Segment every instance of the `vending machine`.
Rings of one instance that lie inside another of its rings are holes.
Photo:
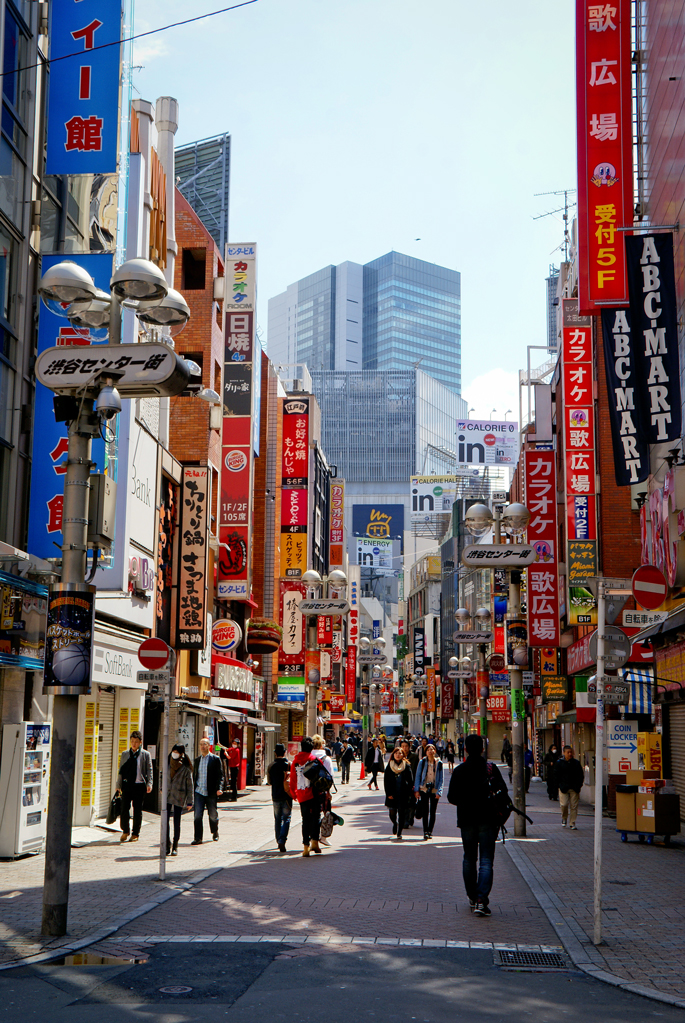
[[[2,756],[0,766],[0,858],[12,858],[43,852],[45,840],[50,761],[51,724],[23,722],[16,724],[6,724],[3,728]]]

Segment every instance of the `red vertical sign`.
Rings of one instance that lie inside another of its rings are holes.
[[[597,540],[596,510],[595,440],[593,385],[593,349],[591,317],[579,315],[577,299],[563,299],[562,349],[564,418],[563,429],[565,456],[567,515],[567,539],[572,540]]]
[[[345,682],[345,692],[346,702],[351,704],[355,702],[356,698],[356,668],[357,648],[353,645],[349,645],[347,652],[347,658]]]
[[[528,640],[530,646],[559,646],[559,606],[556,491],[556,456],[553,450],[527,450],[525,454],[525,481],[526,503],[532,517],[528,527],[528,542],[535,548],[539,559],[536,564],[528,568]]]
[[[631,85],[631,0],[613,0],[609,3],[577,0],[577,100],[579,305],[581,312],[591,314],[606,306],[616,307],[628,304],[628,289],[622,227],[633,224],[632,122]]]

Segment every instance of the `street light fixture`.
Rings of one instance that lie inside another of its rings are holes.
[[[72,261],[65,260],[48,269],[42,276],[38,289],[38,293],[45,304],[50,310],[58,315],[67,316],[66,308],[76,300],[88,300],[96,297],[97,290],[93,280],[87,271]]]
[[[529,524],[531,517],[530,511],[523,505],[519,503],[514,503],[507,506],[501,517],[501,525],[505,532],[513,536],[520,536],[525,532]]]
[[[138,312],[138,319],[147,326],[164,326],[168,327],[185,325],[190,317],[190,310],[183,296],[174,289],[169,289],[167,293],[158,304],[148,306],[146,302]]]
[[[120,302],[128,301],[137,302],[161,302],[169,292],[169,287],[162,271],[151,261],[141,258],[134,258],[123,263],[115,272],[110,281],[110,287],[112,292]]]
[[[494,520],[492,512],[488,506],[480,503],[471,506],[467,511],[464,519],[464,523],[469,532],[475,536],[480,536],[484,535],[492,528]]]

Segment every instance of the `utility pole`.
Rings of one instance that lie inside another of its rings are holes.
[[[605,642],[606,607],[605,600],[605,583],[601,576],[598,580],[598,613],[597,636],[596,685],[597,700],[596,704],[595,759],[594,854],[594,911],[593,944],[598,945],[602,942],[601,914],[602,910],[602,833],[603,787],[605,737],[604,712]]]
[[[525,810],[524,733],[524,702],[522,672],[520,668],[510,667],[511,689],[512,739],[512,764],[513,804],[522,814],[515,814],[514,831],[516,837],[526,837],[526,827]],[[507,617],[514,619],[520,617],[520,571],[514,569],[509,572],[509,587]]]

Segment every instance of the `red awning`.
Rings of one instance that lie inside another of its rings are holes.
[[[331,717],[323,723],[328,724],[351,724],[351,719],[346,717]]]

